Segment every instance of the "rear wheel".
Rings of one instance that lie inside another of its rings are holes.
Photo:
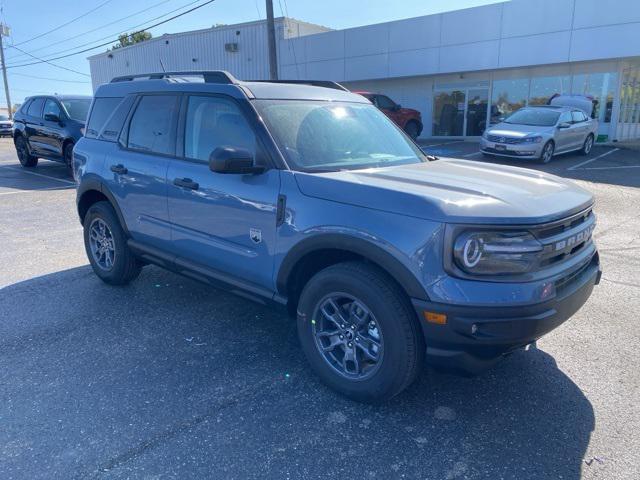
[[[142,266],[127,246],[125,233],[120,224],[113,207],[106,201],[94,203],[89,209],[84,220],[84,242],[87,255],[94,272],[106,283],[114,285],[123,285],[127,284],[138,276],[141,270]]]
[[[324,383],[348,397],[358,401],[376,403],[389,399],[405,389],[415,378],[424,364],[425,344],[417,319],[406,297],[387,275],[378,269],[360,262],[349,262],[331,266],[317,273],[304,287],[298,307],[298,331],[302,347],[312,367]]]
[[[539,160],[538,158],[539,163],[546,164],[550,162],[553,156],[555,147],[553,142],[549,140],[544,146],[540,155]]]
[[[405,126],[404,130],[413,140],[417,139],[420,131],[420,127],[418,123],[414,121],[409,121]]]
[[[69,175],[73,176],[73,152],[74,144],[70,142],[65,145],[63,152],[65,164],[67,168]]]
[[[592,149],[594,142],[594,136],[590,133],[585,140],[582,148],[580,152],[583,155],[588,155]]]
[[[19,160],[22,167],[28,168],[32,168],[38,165],[38,158],[32,155],[31,155],[29,147],[27,142],[22,135],[18,135],[15,140],[16,151]]]

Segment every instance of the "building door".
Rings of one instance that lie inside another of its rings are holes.
[[[435,90],[433,98],[433,109],[432,136],[453,136],[457,137],[468,136],[481,136],[486,126],[488,102],[488,87],[476,87],[474,88],[464,88],[440,90]]]
[[[488,103],[488,89],[468,89],[466,97],[467,99],[465,117],[465,136],[481,136],[486,127]]]

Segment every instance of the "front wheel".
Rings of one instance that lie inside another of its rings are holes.
[[[538,158],[539,163],[546,164],[550,162],[553,156],[555,147],[553,142],[549,140],[544,146],[540,155],[539,160]]]
[[[376,268],[360,262],[349,262],[330,266],[316,274],[303,289],[298,307],[298,331],[303,350],[313,369],[328,386],[354,400],[370,403],[377,403],[390,399],[411,384],[424,364],[425,344],[416,316],[404,294],[385,273]]]
[[[123,285],[127,284],[138,276],[141,270],[142,266],[127,246],[125,233],[120,224],[113,207],[106,201],[96,203],[90,207],[83,222],[84,230],[84,240],[86,252],[94,272],[106,283],[113,285]]]
[[[37,166],[38,162],[38,158],[32,155],[31,155],[29,147],[27,142],[22,135],[18,135],[15,140],[15,145],[18,158],[20,163],[22,167],[28,168],[32,168]]]
[[[585,140],[582,149],[580,150],[580,154],[585,156],[589,154],[592,149],[594,142],[594,138],[592,134],[589,134]]]

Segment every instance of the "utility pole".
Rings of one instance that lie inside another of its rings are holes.
[[[276,44],[275,29],[273,9],[273,0],[266,0],[267,27],[268,37],[268,52],[269,56],[270,78],[272,80],[277,80],[278,78]]]
[[[10,32],[8,27],[4,24],[0,24],[0,61],[2,65],[2,71],[6,98],[8,114],[9,119],[13,119],[12,107],[9,90],[4,51],[3,41],[3,37],[9,36]]]

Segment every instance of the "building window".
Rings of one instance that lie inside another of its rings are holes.
[[[529,105],[546,105],[552,96],[559,94],[570,93],[571,78],[568,76],[559,76],[555,77],[535,77],[531,79],[531,84],[529,98]]]
[[[526,105],[529,88],[529,79],[507,79],[503,80],[493,80],[491,114],[490,123],[495,124],[500,122],[504,118]]]
[[[465,92],[457,90],[448,91],[434,92],[433,125],[433,136],[463,136],[465,101]]]
[[[614,92],[617,82],[617,73],[592,73],[590,74],[578,74],[573,77],[572,93],[577,94],[581,94],[593,97],[597,102],[594,110],[593,117],[604,123],[610,123],[612,113],[614,97]]]

